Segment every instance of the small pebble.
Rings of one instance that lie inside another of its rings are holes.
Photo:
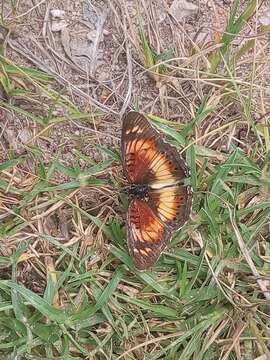
[[[263,26],[268,26],[270,23],[270,12],[266,13],[264,16],[260,16],[258,19],[259,24]]]
[[[87,39],[92,42],[94,42],[97,35],[97,31],[95,30],[93,30],[87,33]]]
[[[65,15],[65,11],[64,10],[56,9],[52,9],[50,12],[53,18],[64,19]]]
[[[21,141],[21,142],[25,144],[26,143],[30,140],[32,136],[30,131],[26,128],[24,129],[23,129],[18,132],[18,136]]]

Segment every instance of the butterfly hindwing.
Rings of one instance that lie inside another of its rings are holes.
[[[133,257],[135,264],[138,269],[144,269],[153,265],[158,259],[161,253],[165,247],[171,236],[171,232],[169,230],[160,220],[146,202],[138,199],[135,199],[131,201],[128,212],[128,247],[130,252]]]
[[[149,190],[149,204],[154,211],[163,222],[172,230],[176,230],[182,227],[187,220],[189,216],[191,207],[191,200],[190,191],[189,187],[183,186],[177,183],[177,185],[157,190]]]

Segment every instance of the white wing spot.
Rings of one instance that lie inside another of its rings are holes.
[[[137,126],[133,127],[131,131],[133,133],[135,133],[139,128],[138,124]]]

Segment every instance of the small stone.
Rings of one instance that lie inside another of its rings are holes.
[[[54,18],[63,19],[65,18],[65,12],[64,10],[56,9],[52,9],[50,12],[52,17]]]
[[[170,12],[177,20],[181,20],[189,16],[196,15],[198,11],[198,6],[192,3],[185,0],[174,0],[170,8]]]
[[[18,137],[24,145],[26,143],[31,139],[32,136],[31,133],[28,129],[23,129],[18,132]]]
[[[270,23],[270,12],[268,13],[267,13],[264,15],[259,17],[258,20],[259,24],[263,26],[268,26]]]

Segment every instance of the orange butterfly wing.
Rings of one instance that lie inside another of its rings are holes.
[[[129,206],[128,215],[128,246],[130,253],[133,257],[136,267],[141,270],[152,266],[158,259],[160,255],[171,235],[170,231],[168,230],[145,201],[134,199]]]

